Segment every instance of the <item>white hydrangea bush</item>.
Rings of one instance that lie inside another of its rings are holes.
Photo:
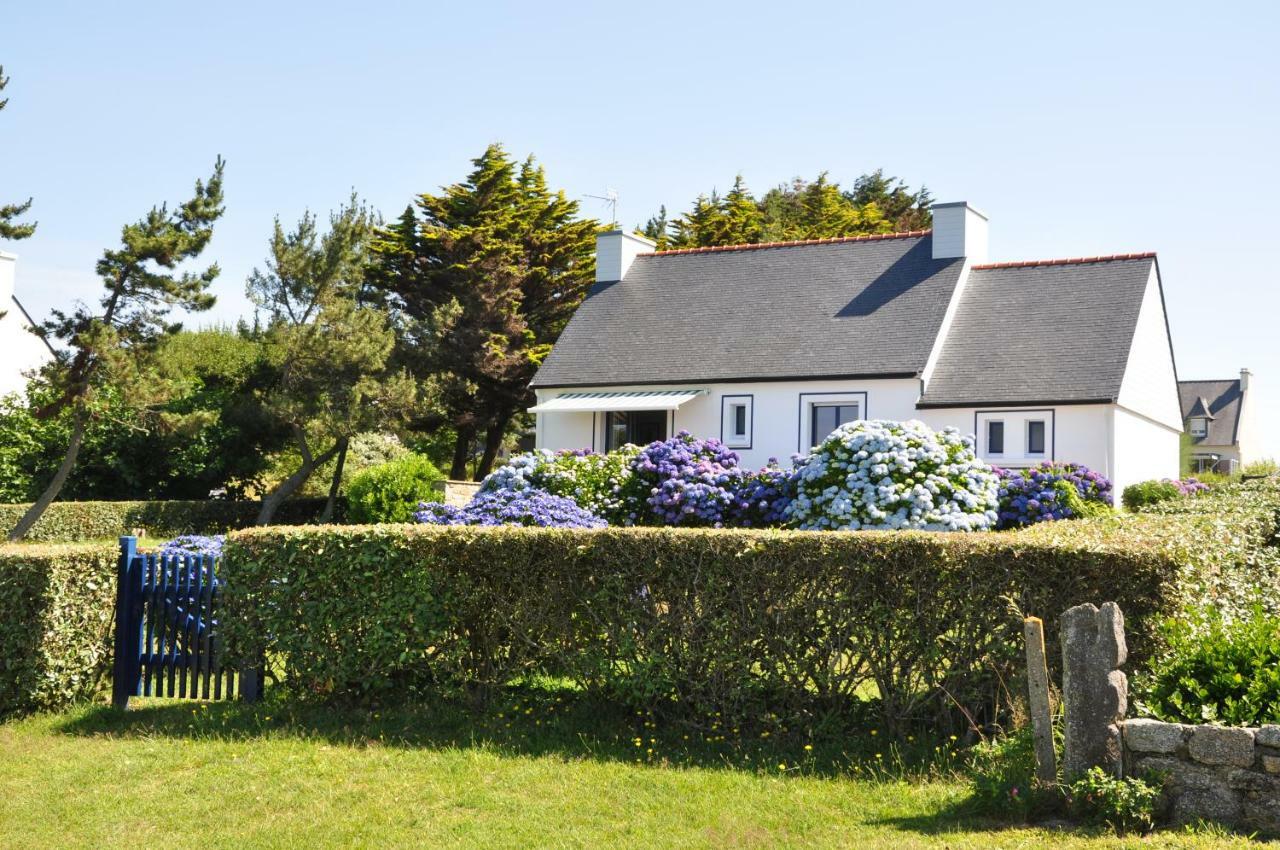
[[[977,459],[972,440],[953,427],[936,432],[920,421],[861,420],[840,426],[807,456],[797,459],[793,479],[794,495],[785,515],[792,526],[810,530],[905,529],[948,531],[976,531],[993,529],[997,522],[999,478],[992,468]]]
[[[541,449],[515,456],[484,479],[480,492],[515,491],[536,489],[572,499],[582,508],[613,523],[627,524],[627,518],[634,519],[635,499],[625,488],[631,477],[630,462],[638,451],[637,447],[629,445],[605,455],[588,450],[564,450],[556,452]]]

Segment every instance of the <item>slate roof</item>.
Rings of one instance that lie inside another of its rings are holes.
[[[1239,379],[1200,381],[1180,381],[1178,385],[1184,422],[1196,413],[1194,409],[1202,398],[1212,416],[1209,420],[1205,437],[1190,437],[1195,445],[1228,446],[1237,443],[1239,419],[1243,395]]]
[[[1027,263],[1008,263],[973,266],[920,407],[1017,405],[1068,403],[1111,403],[1118,398],[1142,301],[1155,259],[1151,254]]]
[[[734,250],[654,253],[638,256],[621,282],[597,284],[573,317],[531,384],[535,387],[614,386],[630,384],[706,383],[721,380],[913,376],[923,371],[963,264],[960,259],[933,260],[931,236],[926,233],[889,238],[836,240],[814,243],[738,247]]]

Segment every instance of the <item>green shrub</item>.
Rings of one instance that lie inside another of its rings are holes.
[[[366,469],[354,477],[347,489],[348,515],[353,522],[368,523],[410,522],[417,506],[422,501],[439,501],[440,495],[434,485],[445,478],[425,455],[410,454],[399,459]]]
[[[257,501],[204,500],[200,501],[130,501],[54,502],[27,535],[26,540],[36,542],[69,542],[110,539],[137,532],[150,536],[169,537],[185,534],[209,534],[253,526],[261,506]],[[324,507],[323,499],[299,499],[284,502],[277,511],[274,522],[285,525],[315,522]],[[6,531],[14,527],[29,505],[23,504],[0,505],[0,528]],[[340,499],[336,509],[340,519],[345,515],[345,503]]]
[[[1033,816],[1043,815],[1053,810],[1060,800],[1054,789],[1041,786],[1035,779],[1034,739],[1030,729],[1022,729],[1010,735],[979,743],[969,753],[969,768],[971,775],[971,790],[970,805],[979,814],[1024,822]]]
[[[1133,511],[1168,500],[1177,498],[1181,495],[1181,491],[1176,483],[1169,481],[1152,480],[1137,483],[1126,487],[1122,495],[1122,502],[1128,510]]]
[[[1268,615],[1259,606],[1247,618],[1227,622],[1217,611],[1173,619],[1166,623],[1167,649],[1134,684],[1144,712],[1164,721],[1191,723],[1218,722],[1229,725],[1254,726],[1280,722],[1280,618]]]
[[[109,544],[80,544],[72,545],[0,545],[0,718],[18,712],[59,708],[74,701],[91,697],[110,671],[118,548]]]
[[[1068,790],[1068,806],[1073,816],[1080,821],[1106,826],[1120,834],[1149,832],[1155,827],[1161,794],[1159,786],[1137,777],[1117,778],[1094,766],[1087,774],[1071,784]]]
[[[655,708],[740,715],[842,710],[860,693],[875,691],[884,724],[893,731],[920,721],[955,730],[964,726],[956,703],[979,719],[993,717],[1002,688],[1018,668],[1021,620],[1010,615],[1010,602],[1044,619],[1053,645],[1060,613],[1075,603],[1116,600],[1124,610],[1134,666],[1159,649],[1157,623],[1190,603],[1251,598],[1259,583],[1274,582],[1275,564],[1260,553],[1276,535],[1276,491],[1240,491],[1229,519],[1204,514],[1108,516],[983,536],[917,532],[828,532],[611,528],[595,530],[405,526],[252,529],[230,535],[224,560],[229,641],[246,657],[265,652],[286,664],[284,681],[295,692],[342,699],[378,700],[428,687],[483,693],[525,674],[545,672]]]

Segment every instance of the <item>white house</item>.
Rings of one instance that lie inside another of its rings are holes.
[[[1252,372],[1242,368],[1239,379],[1180,381],[1179,387],[1183,417],[1191,443],[1191,463],[1194,472],[1216,471],[1228,474],[1261,457],[1254,443],[1259,436],[1256,429]]]
[[[987,263],[987,217],[964,202],[934,205],[932,231],[783,243],[660,251],[642,237],[616,230],[598,236],[597,283],[534,378],[537,446],[605,450],[627,442],[645,443],[684,429],[700,436],[720,438],[754,467],[807,450],[841,423],[862,418],[919,419],[936,428],[953,426],[975,436],[980,457],[998,466],[1017,467],[1048,460],[1080,462],[1112,478],[1118,489],[1140,480],[1177,476],[1183,419],[1158,267],[1154,254],[1000,263]]]
[[[51,348],[43,338],[31,332],[33,321],[16,297],[15,290],[16,264],[17,259],[15,255],[0,251],[0,315],[0,354],[0,395],[24,391],[26,386],[26,372],[39,368],[51,359],[53,355]]]

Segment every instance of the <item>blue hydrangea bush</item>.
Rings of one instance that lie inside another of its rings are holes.
[[[157,554],[164,556],[201,555],[220,559],[226,537],[225,535],[181,535],[161,544],[156,550]]]
[[[1109,510],[1113,499],[1112,483],[1104,476],[1080,464],[1047,462],[1025,469],[997,469],[1000,478],[999,499],[999,528],[1011,528],[1095,514]]]
[[[740,466],[738,455],[718,440],[694,438],[688,431],[681,431],[675,437],[652,443],[640,450],[631,463],[633,488],[639,492],[647,509],[636,521],[641,524],[720,527],[741,524],[745,501],[743,492],[750,474]]]
[[[447,525],[476,525],[480,526],[517,525],[559,528],[600,528],[608,525],[604,519],[589,512],[569,498],[552,494],[542,490],[527,487],[519,490],[493,490],[479,493],[465,506],[459,507],[427,502],[420,503],[415,518],[420,523]]]
[[[976,458],[973,442],[953,427],[936,432],[920,421],[861,420],[840,426],[807,456],[798,458],[792,481],[794,492],[784,514],[791,525],[808,530],[912,529],[947,531],[976,531],[992,529],[997,521],[999,480],[993,469]]]
[[[571,499],[589,513],[604,518],[612,524],[632,524],[638,509],[637,500],[627,486],[631,476],[631,463],[639,448],[630,445],[606,454],[585,449],[554,451],[542,449],[518,455],[485,478],[479,491],[483,493],[535,489]]]

